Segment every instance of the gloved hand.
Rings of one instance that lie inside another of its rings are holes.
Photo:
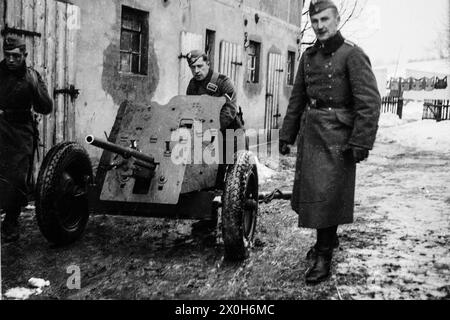
[[[280,140],[279,143],[279,153],[282,155],[286,155],[290,154],[291,151],[289,146],[287,142],[283,140]]]
[[[349,148],[351,151],[354,159],[356,163],[359,163],[367,159],[369,155],[369,150],[365,148],[354,146],[349,146]]]

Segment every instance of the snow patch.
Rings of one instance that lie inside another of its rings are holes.
[[[397,115],[389,113],[385,113],[381,114],[379,124],[380,129],[378,133],[377,140],[381,142],[394,143],[398,143],[404,146],[417,149],[421,151],[432,152],[441,152],[445,153],[450,152],[450,121],[437,122],[434,120],[422,120],[423,106],[423,101],[415,101],[405,104],[403,111],[403,119],[399,119]]]
[[[437,122],[433,120],[423,120],[406,123],[400,123],[399,125],[387,127],[380,127],[378,138],[383,142],[399,143],[400,145],[420,150],[420,151],[450,153],[450,121]]]
[[[30,286],[37,288],[41,288],[45,287],[50,286],[50,281],[47,281],[43,279],[35,278],[30,278],[28,282]]]
[[[256,158],[256,162],[258,173],[258,177],[259,183],[260,185],[265,183],[272,177],[276,174],[276,171],[261,163],[257,157],[254,158]]]
[[[47,281],[43,279],[35,278],[30,278],[28,282],[28,283],[32,288],[17,287],[15,288],[9,289],[4,295],[5,297],[9,299],[20,300],[25,300],[29,299],[32,295],[39,295],[43,292],[42,288],[50,286],[50,281]]]
[[[20,287],[16,288],[13,288],[8,290],[4,295],[5,297],[9,299],[20,300],[26,300],[30,298],[30,296],[37,293],[37,289],[32,289]]]
[[[384,113],[380,115],[379,126],[382,127],[391,127],[400,125],[404,123],[401,119],[399,119],[398,115],[389,113]]]

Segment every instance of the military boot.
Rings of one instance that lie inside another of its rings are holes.
[[[306,255],[306,259],[310,262],[312,262],[316,259],[317,255],[317,242],[315,245],[310,248]],[[338,236],[336,235],[334,239],[333,245],[333,249],[337,249],[338,248],[340,244]]]
[[[191,235],[201,241],[205,244],[212,244],[216,242],[217,231],[218,221],[218,211],[214,208],[212,213],[210,219],[202,220],[192,224]]]
[[[313,258],[313,262],[312,266],[308,269],[306,273],[305,278],[307,284],[316,284],[321,282],[327,279],[330,275],[331,266],[333,250],[337,243],[338,243],[336,234],[338,226],[333,226],[327,228],[317,229],[317,242],[314,249],[310,254]]]
[[[217,225],[217,219],[213,219],[211,220],[202,220],[198,222],[193,223],[192,225],[192,229],[191,233],[195,235],[210,234],[214,232],[215,232]]]
[[[313,265],[308,269],[306,273],[305,278],[306,283],[314,285],[326,280],[330,277],[331,273],[332,253],[333,252],[332,248],[324,249],[318,248],[316,258]]]
[[[19,224],[20,208],[15,208],[11,210],[5,210],[6,214],[4,219],[1,225],[1,238],[2,242],[7,243],[16,242],[19,238]]]
[[[19,224],[17,220],[15,221],[9,221],[5,219],[6,220],[2,222],[1,229],[1,239],[3,243],[9,243],[17,241],[19,238]]]

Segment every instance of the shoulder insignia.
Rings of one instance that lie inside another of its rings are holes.
[[[346,39],[345,38],[344,42],[349,45],[353,47],[357,46],[356,45],[355,43]]]
[[[219,73],[218,79],[220,80],[224,80],[228,77],[226,75],[220,74]]]
[[[217,92],[218,88],[219,87],[215,84],[210,82],[211,83],[208,83],[206,88],[207,90],[212,92],[215,93]]]

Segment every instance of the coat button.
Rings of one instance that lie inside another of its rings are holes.
[[[332,74],[329,74],[328,77],[331,78],[332,78]]]
[[[329,89],[333,89],[332,88],[331,84],[330,86],[328,86]]]

